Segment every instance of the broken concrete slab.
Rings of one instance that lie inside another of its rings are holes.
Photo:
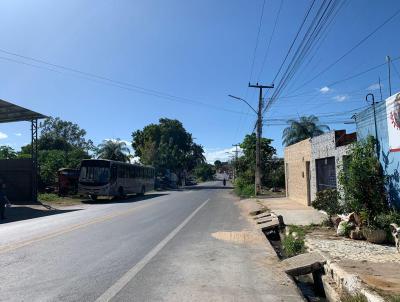
[[[277,216],[274,213],[270,212],[265,212],[260,214],[259,214],[253,217],[255,220],[258,219],[264,218],[267,217],[272,217]]]
[[[279,228],[280,225],[279,220],[274,220],[272,221],[263,223],[259,224],[258,223],[258,228],[262,230],[263,232],[268,231]]]
[[[308,274],[321,269],[326,262],[326,260],[321,254],[316,252],[302,254],[283,260],[282,263],[284,265],[285,271],[288,275],[292,276],[296,276]]]
[[[262,219],[257,219],[256,222],[258,224],[266,223],[268,222],[277,221],[279,224],[279,220],[275,217],[269,216],[270,217],[260,218]]]

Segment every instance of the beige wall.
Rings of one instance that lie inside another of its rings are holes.
[[[300,142],[285,148],[284,153],[285,168],[286,190],[286,194],[289,198],[297,201],[303,203],[301,204],[309,205],[309,186],[310,176],[309,176],[306,168],[307,166],[307,162],[311,162],[311,143],[309,138]]]

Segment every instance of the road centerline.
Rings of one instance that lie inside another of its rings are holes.
[[[188,224],[193,217],[208,203],[210,199],[207,199],[197,208],[179,225],[172,231],[161,241],[148,253],[116,282],[109,288],[99,297],[96,300],[96,302],[107,302],[114,298],[144,267],[169,243],[179,232],[183,227]]]

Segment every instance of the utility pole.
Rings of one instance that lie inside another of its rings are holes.
[[[376,144],[375,149],[376,149],[377,157],[379,160],[380,154],[379,155],[378,141],[379,143],[378,136],[377,120],[376,117],[375,101],[374,94],[372,93],[368,93],[366,96],[366,100],[368,104],[368,99],[370,95],[372,98],[372,103],[374,119],[375,133]]]
[[[393,95],[392,94],[391,83],[391,60],[390,56],[387,56],[386,58],[388,65],[388,73],[389,77],[388,82],[389,80],[389,96]]]
[[[238,154],[239,150],[238,152],[238,146],[240,146],[240,144],[233,144],[232,146],[236,147],[235,148],[235,152],[234,150],[235,155],[233,174],[233,179],[235,180],[237,173],[237,166]]]
[[[256,195],[260,194],[261,190],[261,181],[262,177],[261,164],[261,148],[262,128],[262,124],[263,102],[263,89],[270,88],[274,88],[274,85],[259,85],[257,82],[255,85],[251,85],[249,82],[248,87],[255,88],[259,89],[259,98],[257,114],[257,127],[256,150],[256,157],[255,180],[255,195]]]

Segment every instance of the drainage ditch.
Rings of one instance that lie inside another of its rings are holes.
[[[321,279],[321,275],[318,271],[317,273],[302,275],[294,277],[291,277],[295,282],[301,292],[306,300],[310,302],[323,302],[328,301],[326,298]],[[274,249],[279,259],[283,260],[287,258],[283,250],[281,239],[283,235],[277,228],[273,230],[264,232],[264,234]]]

